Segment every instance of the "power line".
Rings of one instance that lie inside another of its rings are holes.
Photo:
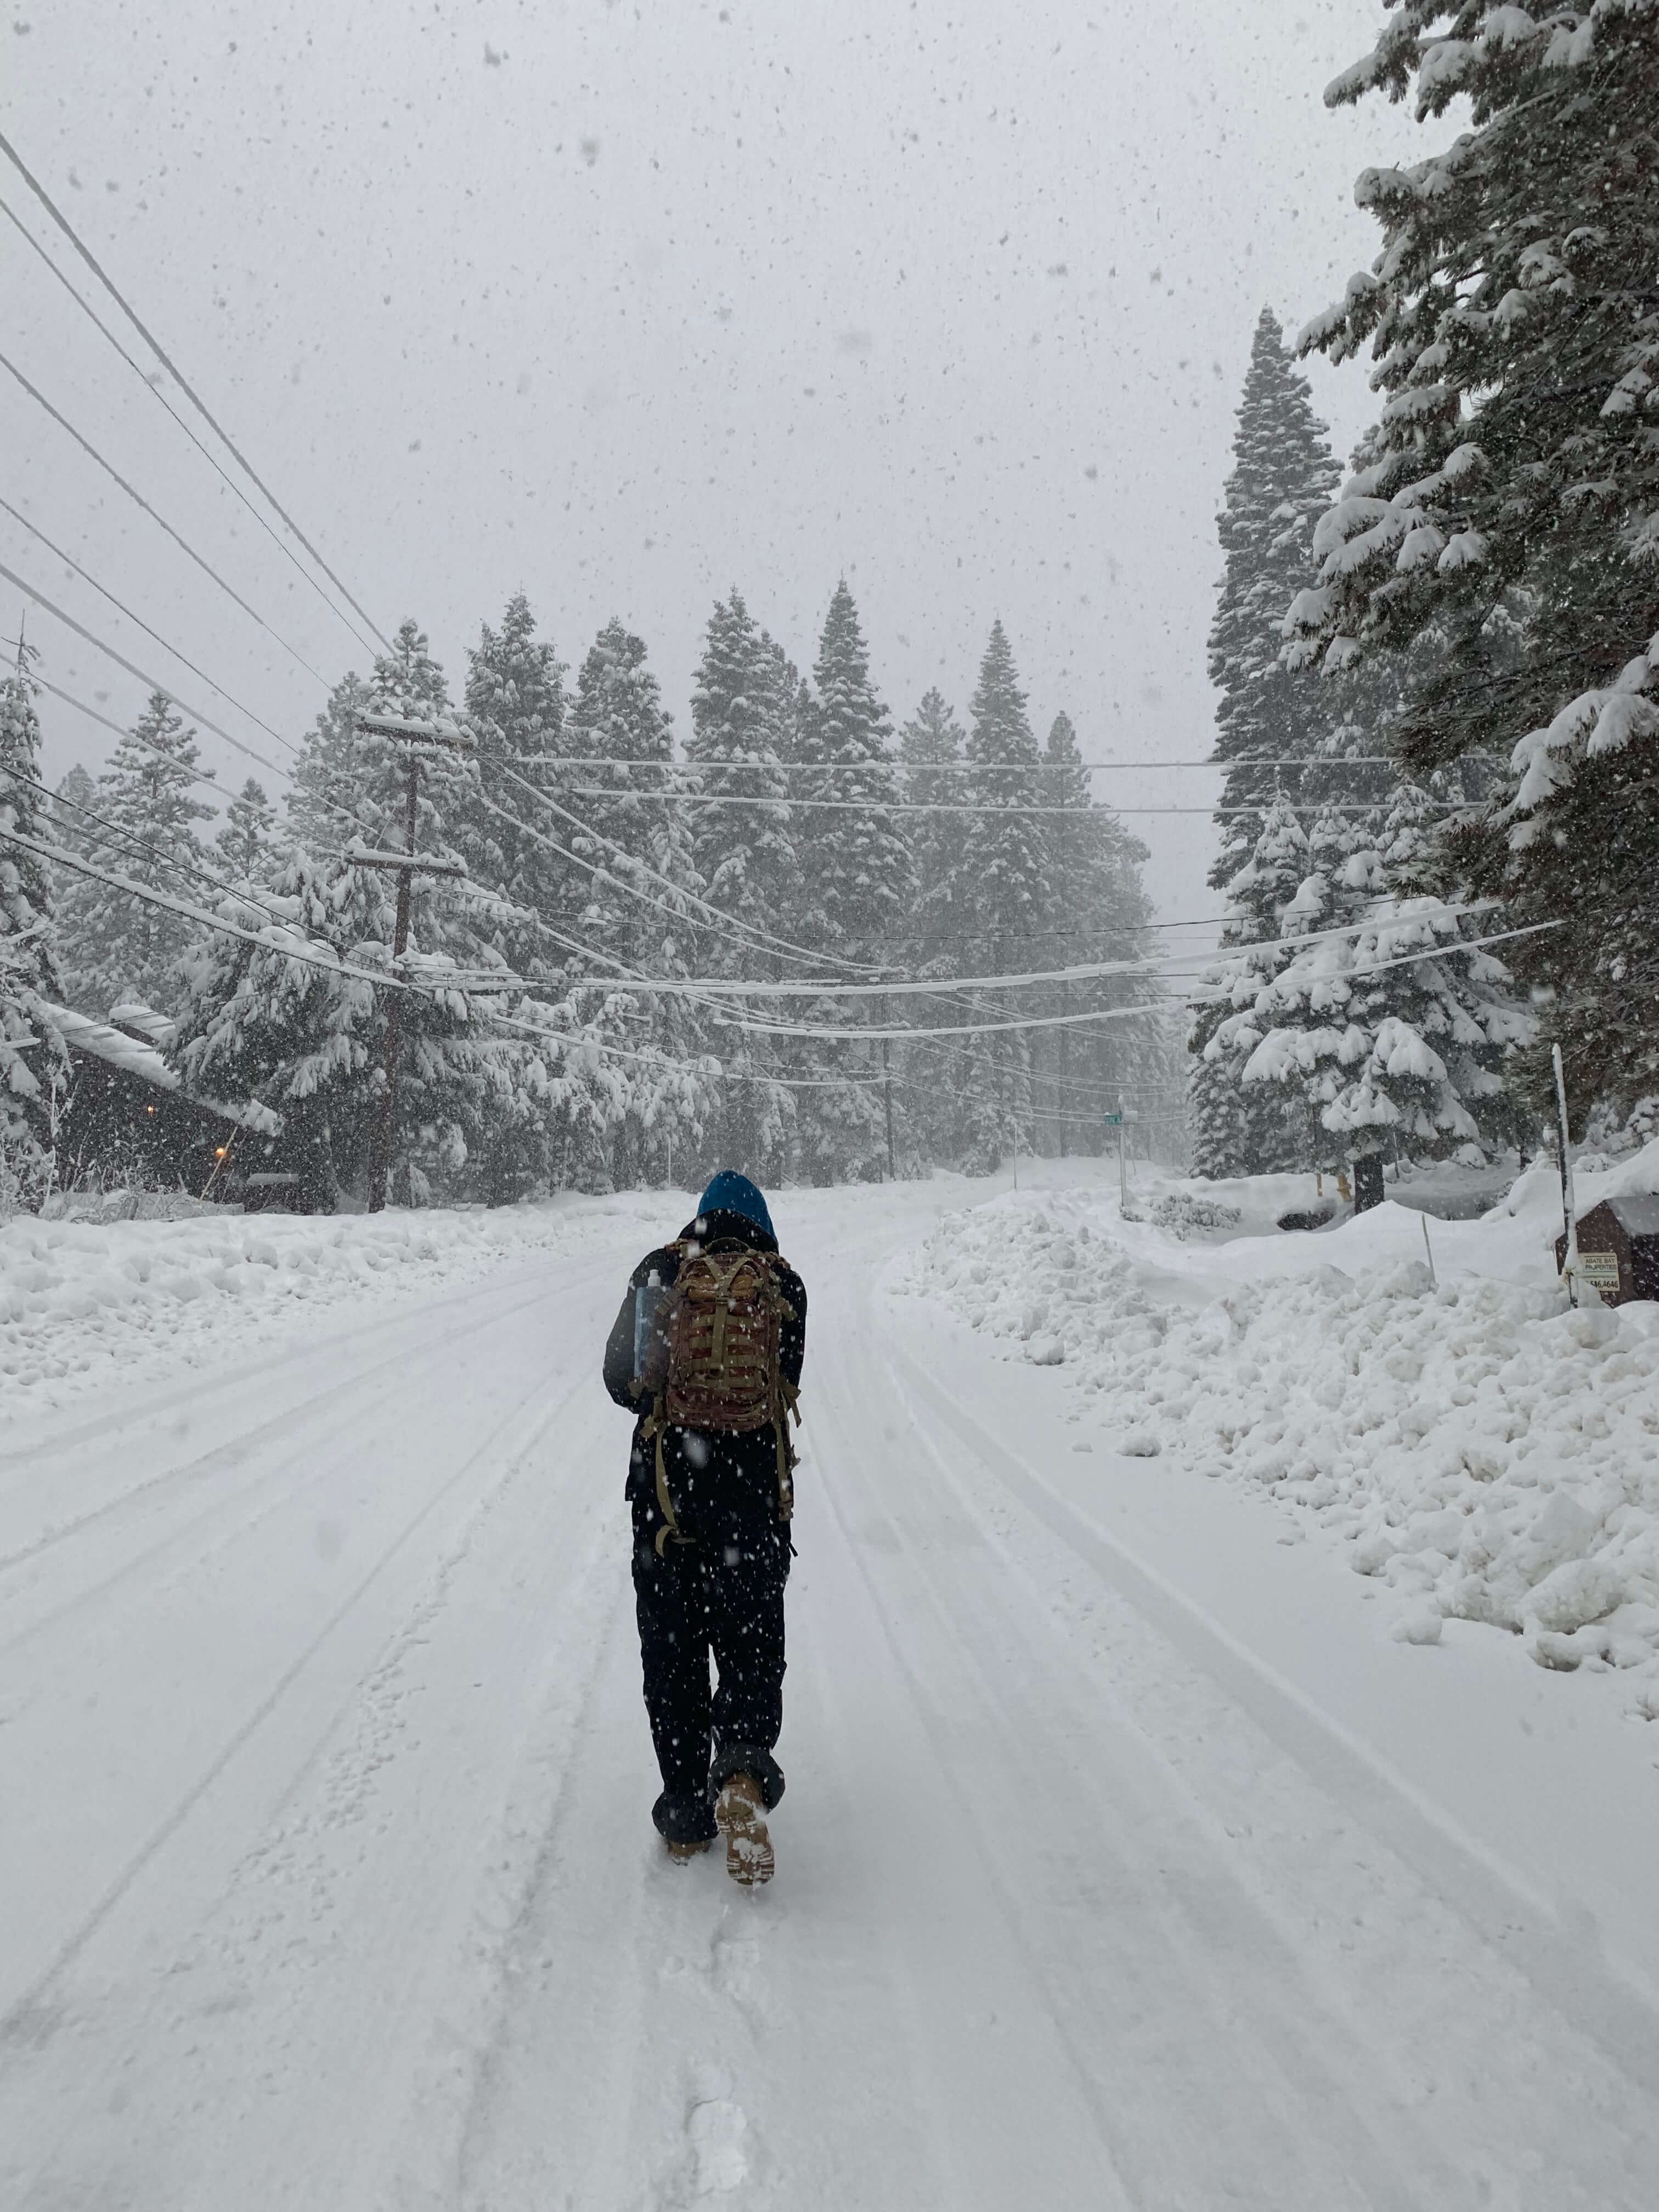
[[[259,477],[116,286],[31,172],[9,141],[0,133],[0,148],[49,215],[198,411],[297,540],[388,653],[392,649],[389,641]]]
[[[1064,1027],[1163,1014],[1172,1015],[1182,1006],[1233,1003],[1229,994],[1216,993],[1152,1002],[1135,1006],[1035,1017],[952,1028],[882,1030],[864,1029],[839,1030],[828,1028],[764,1023],[728,1017],[726,1024],[755,1033],[838,1041],[859,1042],[973,1035]],[[1427,960],[1440,958],[1565,926],[1561,921],[1550,921],[1381,961],[1346,971],[1350,977],[1359,977]]]
[[[1078,822],[1124,816],[1203,815],[1210,817],[1259,815],[1279,805],[1295,813],[1316,816],[1329,812],[1363,814],[1383,811],[1382,805],[1352,802],[1292,805],[1279,797],[1258,805],[1115,805],[1096,808],[1000,802],[847,800],[787,796],[769,798],[687,791],[617,790],[579,785],[569,787],[571,796],[608,799],[624,797],[661,804],[795,810],[810,809],[883,814],[940,813],[984,816],[1065,816]]]
[[[495,756],[516,764],[580,769],[694,769],[700,776],[715,773],[799,775],[864,773],[872,769],[894,770],[908,777],[954,775],[1050,775],[1207,769],[1224,775],[1257,769],[1299,769],[1359,766],[1398,767],[1390,756],[1313,756],[1263,759],[1123,762],[1053,762],[1044,759],[1009,766],[963,761],[913,763],[900,754],[882,755],[866,762],[631,761],[597,757],[580,757],[544,754]]]
[[[57,546],[34,523],[0,495],[0,508],[15,519],[53,554],[124,616],[258,726],[282,744],[289,743],[282,734],[242,703],[135,613],[62,549]]]
[[[271,526],[270,520],[141,367],[4,200],[0,198],[0,210],[149,392],[152,395],[330,612],[372,654],[376,647],[325,592],[309,569],[299,561],[289,542]]]
[[[56,865],[64,866],[118,890],[139,902],[179,915],[210,931],[287,959],[375,987],[434,999],[440,992],[467,987],[447,981],[427,985],[356,965],[306,939],[304,947],[246,929],[190,902],[172,896],[95,865],[74,854],[0,824],[0,837]],[[520,1031],[568,1053],[593,1050],[605,1055],[702,1074],[710,1079],[756,1081],[788,1089],[859,1087],[854,1079],[795,1079],[716,1067],[704,1070],[671,1056],[635,1053],[588,1036],[563,1036],[547,1025],[521,1020],[492,1007],[488,1018],[495,1024]],[[288,931],[294,926],[277,917],[270,927]],[[504,988],[519,984],[520,978],[503,977]],[[268,911],[250,897],[246,902],[258,911]],[[471,996],[491,995],[473,987]]]
[[[21,578],[0,563],[0,576],[28,596],[33,601],[134,677],[182,708],[187,715],[246,757],[270,769],[275,774],[292,778],[292,771],[279,765],[222,728],[214,720],[180,700],[173,688],[142,671]]]
[[[1194,964],[1203,969],[1216,965],[1224,954],[1193,951],[1161,963],[1137,960],[1089,963],[1060,969],[963,976],[849,982],[807,979],[782,981],[698,978],[643,979],[637,988],[656,994],[696,994],[738,997],[856,998],[916,995],[945,996],[972,990],[1061,986],[1127,975],[1144,977]],[[1490,898],[1463,903],[1446,903],[1413,912],[1376,915],[1340,927],[1253,942],[1227,951],[1240,953],[1272,949],[1298,950],[1310,945],[1361,935],[1371,930],[1452,921],[1468,914],[1493,909],[1500,902]]]
[[[325,680],[218,572],[74,426],[6,356],[0,354],[0,365],[69,435],[246,614],[296,662],[319,684]]]
[[[659,882],[687,903],[701,909],[715,927],[729,936],[751,940],[751,948],[769,951],[792,959],[823,961],[853,973],[872,973],[868,966],[791,944],[720,912],[707,901],[676,884],[653,867],[628,853],[626,848],[509,770],[507,777],[544,805],[624,860],[629,866]],[[683,926],[696,926],[695,918],[678,909],[668,908],[621,876],[594,864],[484,799],[484,805],[541,843],[643,902],[669,913]]]

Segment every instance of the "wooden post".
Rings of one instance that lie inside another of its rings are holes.
[[[890,1040],[884,1036],[882,1042],[886,1141],[890,1181],[896,1181],[890,1066]]]
[[[1560,1177],[1565,1224],[1565,1249],[1562,1272],[1571,1306],[1578,1304],[1577,1288],[1578,1257],[1576,1229],[1576,1200],[1569,1146],[1568,1117],[1561,1050],[1558,1043],[1552,1046],[1552,1060],[1557,1100]]]

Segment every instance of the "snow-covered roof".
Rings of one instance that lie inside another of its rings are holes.
[[[1610,1197],[1604,1201],[1626,1234],[1643,1236],[1659,1235],[1659,1193],[1628,1193]]]
[[[159,1089],[182,1094],[181,1079],[154,1047],[109,1023],[99,1022],[72,1009],[41,1003],[41,1012],[69,1045]],[[281,1133],[282,1119],[271,1109],[252,1100],[238,1106],[185,1092],[192,1103],[221,1117],[258,1133],[274,1136]],[[145,1006],[136,1009],[170,1032],[173,1025]]]
[[[149,1042],[163,1053],[176,1041],[177,1025],[173,1020],[141,1000],[123,1000],[110,1009],[108,1018],[111,1023]]]
[[[175,1092],[181,1088],[179,1078],[167,1065],[154,1044],[142,1042],[125,1030],[61,1006],[43,1005],[42,1011],[66,1042],[159,1088]]]

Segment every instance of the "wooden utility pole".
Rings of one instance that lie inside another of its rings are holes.
[[[349,848],[346,856],[352,866],[396,872],[398,882],[392,960],[395,981],[386,994],[382,1090],[371,1133],[368,1212],[376,1213],[386,1207],[395,1127],[396,1094],[401,1043],[402,977],[398,971],[407,950],[414,874],[464,877],[466,872],[461,862],[434,858],[416,860],[419,751],[429,747],[465,753],[476,752],[476,738],[459,723],[449,720],[428,721],[372,712],[357,716],[355,727],[359,735],[386,737],[405,747],[405,840],[402,852]]]

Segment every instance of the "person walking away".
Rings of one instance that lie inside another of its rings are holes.
[[[775,1860],[766,1818],[785,1790],[775,1749],[781,1728],[785,1641],[784,1595],[790,1566],[793,1455],[790,1437],[804,1358],[807,1293],[799,1278],[781,1256],[764,1196],[750,1180],[728,1169],[714,1176],[686,1228],[635,1267],[606,1345],[603,1378],[612,1400],[636,1414],[627,1485],[644,1695],[663,1786],[652,1814],[671,1858],[685,1863],[724,1836],[728,1875],[745,1887],[770,1880]],[[719,1676],[711,1697],[710,1656]]]

